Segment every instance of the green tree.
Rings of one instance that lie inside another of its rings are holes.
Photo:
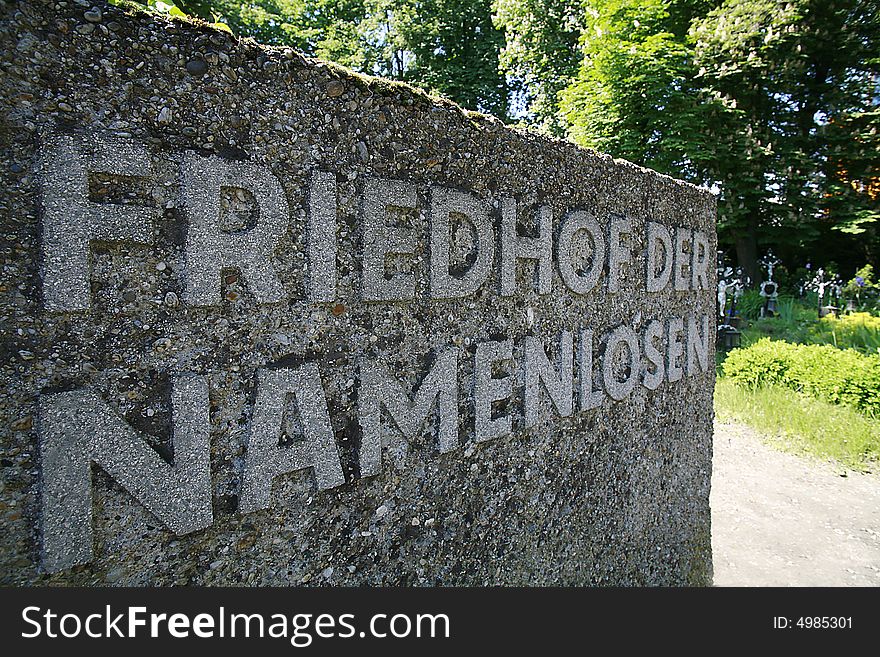
[[[383,46],[370,39],[373,24],[371,11],[377,3],[360,0],[253,0],[246,2],[231,0],[175,0],[175,4],[188,14],[209,21],[219,18],[229,25],[236,35],[252,38],[263,44],[291,46],[309,55],[332,60],[362,71],[369,71],[380,66],[384,56]]]
[[[187,13],[209,20],[220,16],[237,35],[252,37],[261,43],[292,46],[310,55],[338,62],[361,72],[407,81],[444,95],[468,108],[493,113],[503,118],[507,115],[507,87],[505,75],[499,71],[499,53],[504,41],[504,33],[493,25],[491,0],[253,0],[243,3],[230,0],[176,0],[177,5]]]
[[[507,116],[508,87],[504,73],[499,70],[499,55],[505,39],[504,32],[493,25],[491,0],[418,0],[412,3],[409,20],[400,25],[400,32],[413,56],[413,63],[403,78],[424,87],[435,90],[469,108],[491,113],[503,118]]]
[[[694,180],[701,176],[700,162],[712,137],[701,133],[701,128],[711,122],[712,115],[724,111],[721,104],[701,97],[699,85],[695,83],[693,52],[686,42],[688,22],[679,13],[672,13],[664,0],[601,0],[588,7],[581,43],[584,59],[577,76],[560,94],[560,114],[568,128],[568,135],[579,144],[629,159],[659,171]]]
[[[749,262],[759,242],[767,242],[792,255],[829,238],[829,229],[852,230],[855,217],[862,225],[877,222],[876,206],[872,213],[870,197],[844,188],[855,169],[858,175],[870,175],[867,170],[877,162],[877,151],[869,152],[854,128],[860,123],[876,133],[878,46],[880,10],[876,3],[860,0],[787,2],[730,0],[693,25],[691,32],[697,63],[705,71],[704,86],[738,104],[728,133],[746,149],[723,171],[730,180],[749,170],[751,180],[765,178],[755,191],[733,185],[734,192],[723,199],[723,217],[728,231],[735,231],[739,259]],[[742,208],[735,199],[746,199]]]
[[[834,230],[867,231],[877,223],[876,198],[864,192],[876,178],[878,41],[878,4],[869,0],[727,0],[720,2],[685,0],[588,0],[583,39],[584,59],[577,76],[563,93],[562,112],[574,140],[716,189],[719,197],[719,233],[723,243],[735,246],[739,260],[754,281],[759,280],[758,244],[772,244],[790,259]]]
[[[582,0],[493,0],[495,24],[504,30],[505,38],[499,61],[502,72],[508,76],[515,100],[514,115],[530,125],[559,136],[565,135],[565,126],[559,115],[559,95],[576,74],[582,58],[578,45],[584,25],[584,13]]]

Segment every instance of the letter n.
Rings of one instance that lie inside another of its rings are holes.
[[[701,372],[708,372],[710,349],[710,327],[708,314],[701,317],[702,335],[695,317],[689,317],[688,322],[688,328],[686,338],[686,367],[688,376],[694,376]]]
[[[534,336],[525,336],[525,428],[531,428],[537,424],[540,416],[540,391],[541,383],[548,393],[560,417],[569,417],[573,411],[573,337],[571,332],[562,331],[559,338],[558,370],[551,364],[544,349],[541,339]]]
[[[81,390],[41,396],[39,404],[39,443],[42,471],[41,526],[41,562],[47,572],[56,572],[93,560],[92,497],[91,464],[96,463],[171,530],[180,535],[208,527],[213,523],[210,466],[208,383],[205,377],[190,375],[175,379],[172,393],[174,466],[168,464],[94,392]]]

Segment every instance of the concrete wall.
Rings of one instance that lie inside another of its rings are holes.
[[[1,238],[3,242],[0,539],[0,582],[95,584],[694,584],[711,583],[709,498],[714,370],[715,204],[710,193],[633,165],[509,127],[402,85],[360,76],[287,50],[264,48],[197,24],[63,2],[8,3],[2,10]]]

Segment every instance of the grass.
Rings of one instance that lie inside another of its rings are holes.
[[[788,451],[808,454],[836,461],[852,469],[862,471],[877,471],[880,457],[880,420],[870,418],[848,407],[831,404],[776,386],[770,386],[754,389],[739,385],[720,376],[716,382],[715,399],[716,416],[719,420],[742,422],[773,438],[774,443]]]
[[[715,395],[716,414],[719,420],[741,422],[770,437],[775,445],[786,450],[832,460],[856,470],[880,472],[880,418],[872,418],[850,407],[830,403],[780,386],[770,385],[757,388],[737,384],[723,376],[720,366]],[[777,305],[778,317],[762,319],[755,318],[762,299],[748,299],[744,309],[753,319],[743,328],[742,343],[745,348],[766,337],[798,344],[828,344],[840,349],[852,348],[864,354],[880,353],[880,317],[867,313],[856,313],[838,318],[831,316],[819,319],[815,304],[790,297],[780,297]],[[721,363],[727,354],[718,353],[717,364]]]

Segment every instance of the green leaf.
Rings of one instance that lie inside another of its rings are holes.
[[[220,22],[214,22],[209,25],[216,29],[227,32],[230,34],[233,34],[232,30],[226,23]]]

